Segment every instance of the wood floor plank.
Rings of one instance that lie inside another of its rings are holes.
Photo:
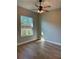
[[[17,59],[61,59],[61,47],[57,45],[55,45],[45,41],[37,41],[35,42],[31,42],[33,43],[26,44],[19,46],[18,45],[17,52]]]

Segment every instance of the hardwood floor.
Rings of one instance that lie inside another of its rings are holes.
[[[46,42],[40,41],[36,41],[28,44],[23,44],[25,45],[18,46],[17,51],[17,59],[61,59],[61,47],[50,43],[45,41]]]

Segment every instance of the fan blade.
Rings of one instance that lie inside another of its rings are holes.
[[[31,9],[34,10],[39,10],[37,9]]]
[[[52,6],[45,6],[42,8],[50,8]]]
[[[38,7],[40,7],[36,4],[35,2],[35,6]]]
[[[48,10],[44,10],[42,11],[49,12]]]

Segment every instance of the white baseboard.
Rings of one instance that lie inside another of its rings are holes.
[[[17,46],[27,43],[33,41],[37,40],[38,39],[34,39],[32,40],[26,41],[19,43],[17,43]],[[43,40],[49,42],[53,44],[55,44],[61,46],[61,44],[56,42],[54,42],[47,40]]]
[[[48,40],[44,40],[53,44],[55,44],[61,46],[61,43],[53,42]]]
[[[38,39],[34,39],[32,40],[26,41],[19,43],[17,43],[17,46],[27,43],[33,41],[37,40]]]

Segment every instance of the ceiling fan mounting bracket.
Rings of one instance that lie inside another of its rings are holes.
[[[39,0],[39,2],[42,2],[42,0]]]

